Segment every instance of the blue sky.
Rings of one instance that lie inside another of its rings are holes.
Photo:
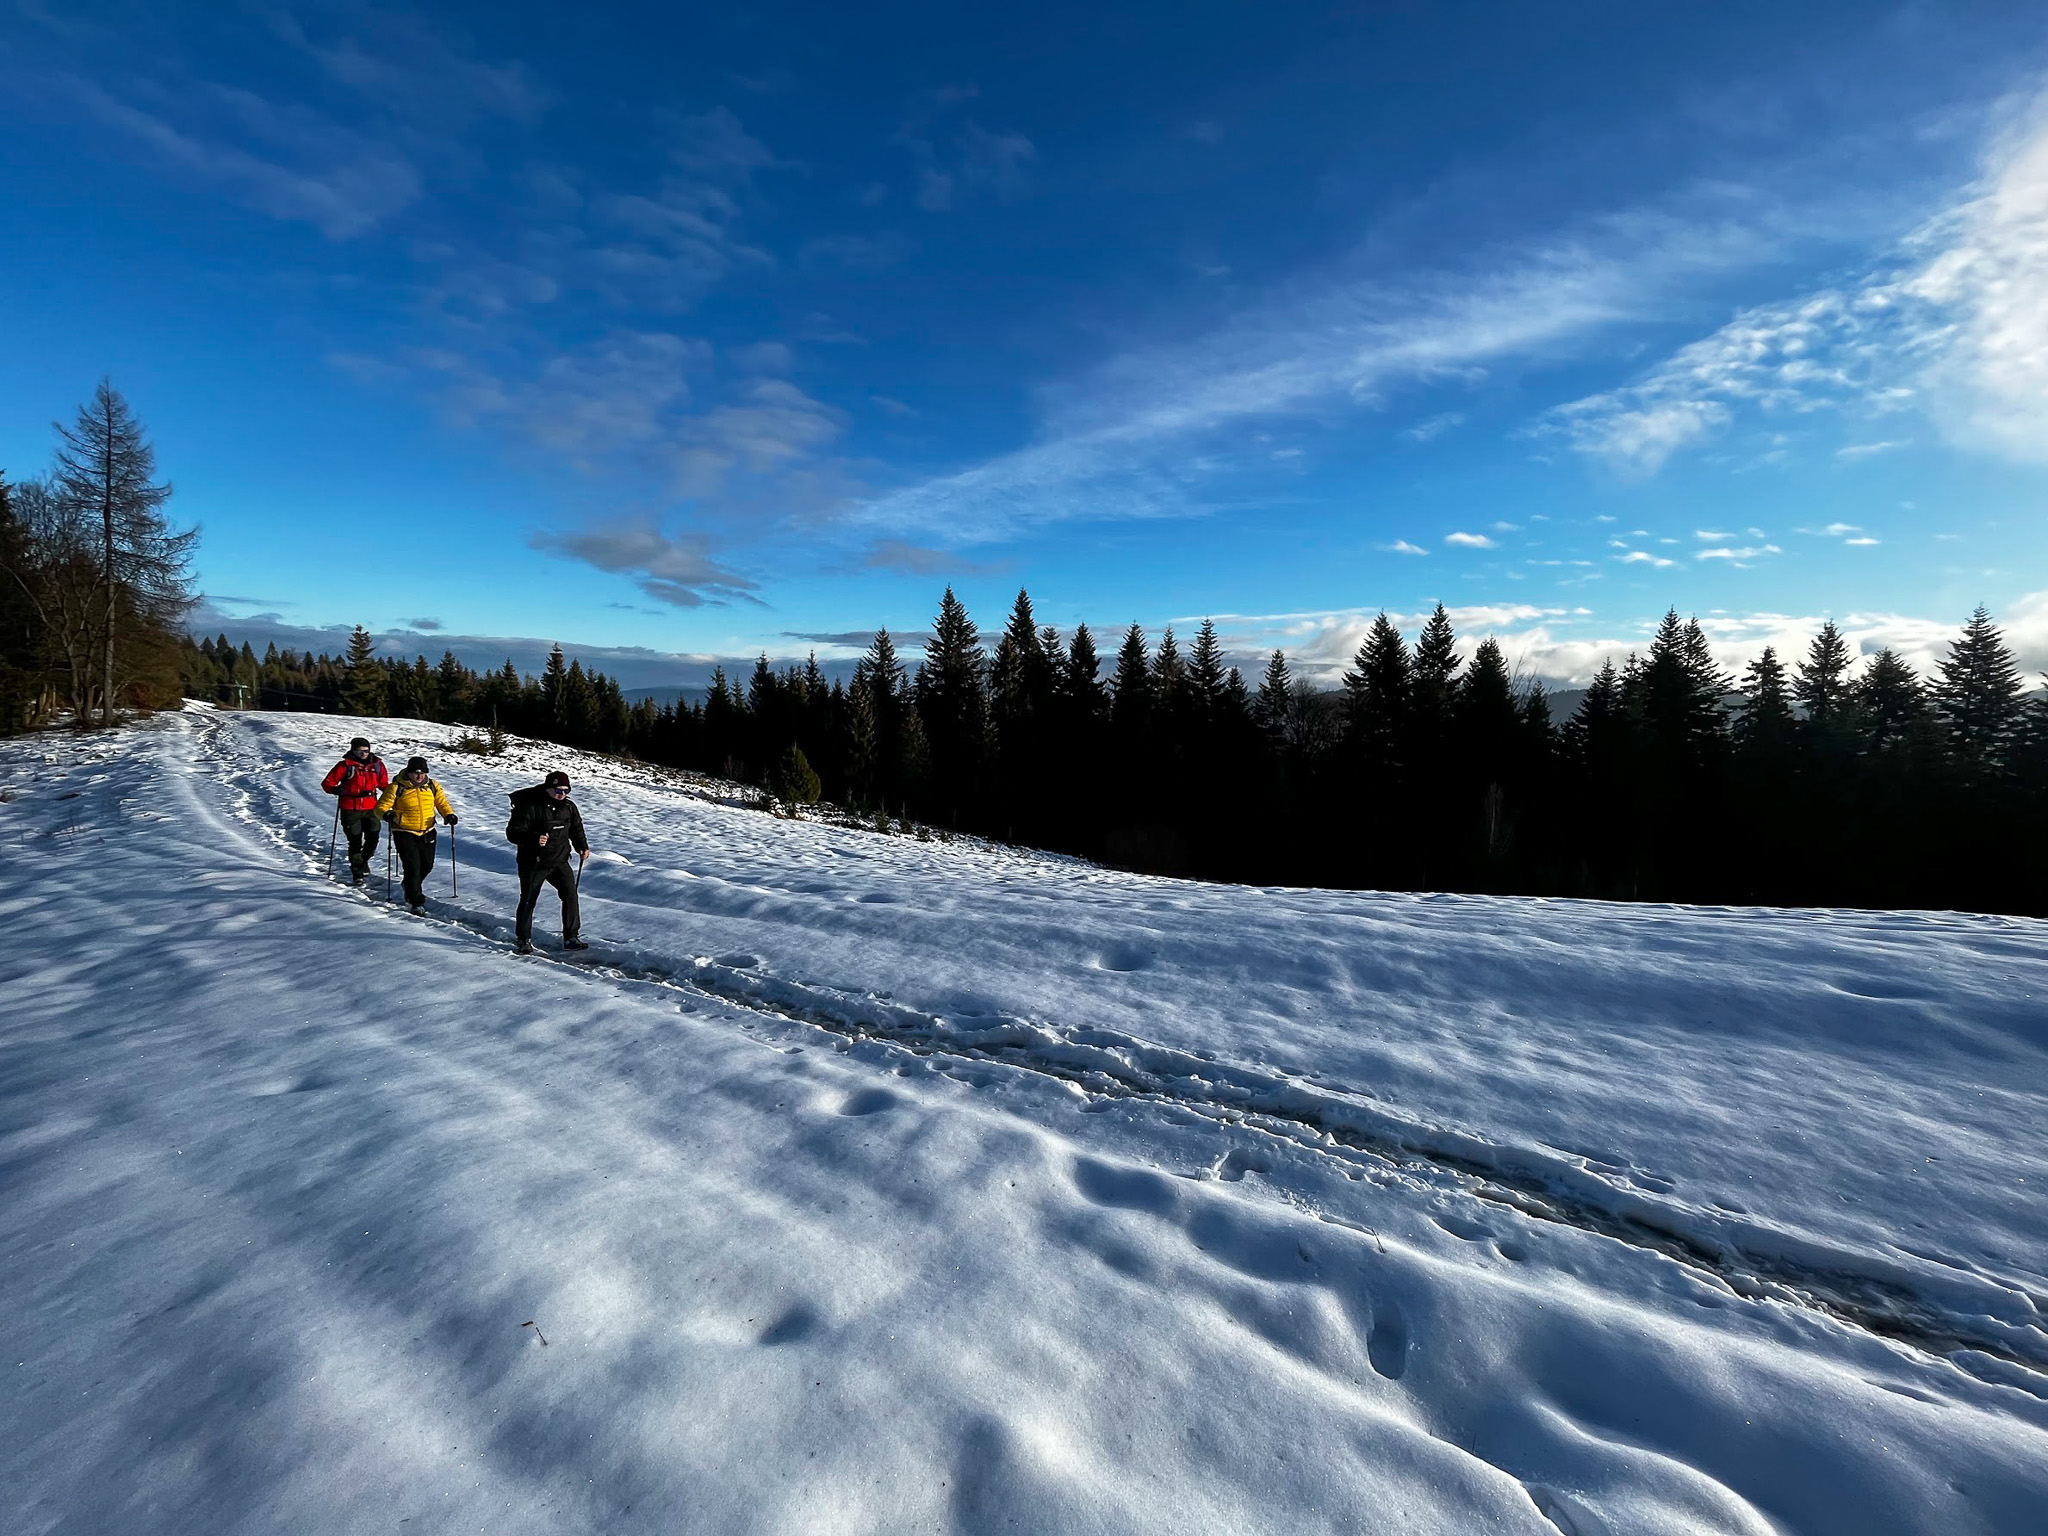
[[[653,683],[691,670],[666,658],[790,654],[881,625],[918,631],[950,581],[989,628],[1024,584],[1051,623],[1186,625],[1210,613],[1244,656],[1281,644],[1327,676],[1382,607],[1409,622],[1439,599],[1535,673],[1570,681],[1636,641],[1668,605],[1703,617],[1733,663],[1828,616],[1924,661],[1978,601],[2004,616],[2030,664],[2048,668],[2048,14],[2012,4],[1133,5],[648,7],[82,4],[0,0],[0,309],[15,366],[0,371],[0,465],[20,477],[48,461],[49,425],[109,374],[151,426],[182,517],[202,523],[207,624],[287,636],[360,621],[429,652],[559,638]]]

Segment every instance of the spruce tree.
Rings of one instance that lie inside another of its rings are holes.
[[[1929,706],[1924,688],[1907,663],[1888,647],[1872,655],[1862,676],[1852,685],[1857,728],[1866,750],[1878,754],[1897,751],[1920,736],[1929,720]]]
[[[1497,642],[1490,636],[1480,642],[1454,696],[1454,710],[1467,744],[1486,752],[1502,752],[1512,735],[1517,713],[1511,675]]]
[[[1801,707],[1808,724],[1823,732],[1830,730],[1849,701],[1849,679],[1850,652],[1832,619],[1825,622],[1811,644],[1806,658],[1795,671],[1791,695]]]
[[[799,745],[793,742],[787,746],[770,780],[769,788],[780,800],[798,805],[815,805],[820,797],[822,787],[817,774]]]
[[[1438,602],[1420,634],[1415,648],[1412,670],[1413,712],[1426,730],[1439,727],[1449,716],[1455,677],[1461,663],[1455,651],[1455,634],[1446,608]]]
[[[1187,683],[1191,712],[1204,727],[1214,727],[1226,714],[1226,668],[1213,621],[1204,617],[1189,656],[1187,670]]]
[[[1399,768],[1402,736],[1408,722],[1413,684],[1408,646],[1397,628],[1383,611],[1375,619],[1344,678],[1346,740],[1359,766],[1369,774],[1382,775]]]
[[[1029,732],[1032,720],[1043,710],[1051,692],[1052,663],[1037,627],[1027,591],[1020,589],[1004,632],[998,642],[991,670],[991,697],[999,738],[1006,728],[1021,736]]]
[[[2011,770],[2022,791],[2031,799],[2038,828],[2043,811],[2048,809],[2048,674],[2041,678],[2044,686],[2028,695],[2022,703],[2018,726],[2009,759]]]
[[[914,712],[908,706],[906,673],[887,629],[878,629],[870,647],[856,666],[855,681],[865,689],[865,705],[872,733],[872,753],[868,791],[878,804],[901,804],[910,787],[909,768],[905,742],[906,717]]]
[[[580,665],[580,658],[571,662],[562,687],[563,711],[562,733],[556,739],[570,745],[594,748],[597,744],[597,699],[592,680]]]
[[[567,691],[568,665],[559,642],[553,644],[540,681],[540,691],[547,722],[542,732],[550,739],[562,742],[569,721],[569,703]]]
[[[1121,738],[1135,739],[1149,729],[1153,713],[1152,674],[1145,635],[1141,627],[1134,623],[1128,629],[1120,646],[1112,686],[1111,723]]]
[[[1151,693],[1154,727],[1169,752],[1176,752],[1184,737],[1189,705],[1187,668],[1171,625],[1163,631],[1161,642],[1153,655],[1151,667]]]
[[[978,630],[949,586],[945,592],[916,682],[917,710],[929,752],[930,766],[927,791],[946,818],[956,823],[978,803],[987,755],[989,724],[986,658],[980,646]]]
[[[388,703],[387,674],[376,654],[375,640],[363,626],[357,625],[351,634],[347,654],[343,696],[347,713],[357,716],[380,716],[386,712]]]
[[[472,723],[474,675],[456,658],[451,649],[445,649],[437,668],[435,689],[440,705],[440,718],[454,723]]]
[[[1785,670],[1772,647],[1768,646],[1744,672],[1739,686],[1744,698],[1736,713],[1733,730],[1738,743],[1745,752],[1758,755],[1781,754],[1789,749],[1795,726],[1792,699]]]
[[[1054,661],[1035,622],[1028,593],[1020,589],[1006,629],[998,642],[990,673],[990,715],[998,772],[994,800],[996,822],[1007,836],[1015,837],[1020,827],[1028,838],[1042,835],[1046,784],[1042,768],[1054,723],[1052,719]]]
[[[1966,779],[1979,779],[1997,773],[2004,765],[2005,755],[2018,722],[2022,689],[2016,661],[1985,607],[1979,605],[1940,665],[1933,693],[1935,707],[1947,728],[1952,754]]]
[[[1106,700],[1100,675],[1100,660],[1089,628],[1085,622],[1078,625],[1068,645],[1061,673],[1061,690],[1075,726],[1086,729],[1106,715]]]
[[[856,809],[866,809],[877,795],[877,739],[875,715],[872,705],[872,690],[866,677],[857,672],[853,682],[846,692],[845,707],[839,716],[839,756],[845,780],[844,798]]]
[[[443,718],[439,705],[435,676],[423,655],[416,655],[409,682],[413,713],[417,719],[437,721]]]
[[[1276,647],[1271,654],[1258,691],[1254,708],[1261,727],[1276,744],[1285,742],[1289,734],[1293,681],[1284,652]]]
[[[704,706],[703,725],[704,759],[710,772],[729,779],[738,779],[744,774],[744,765],[739,761],[741,714],[738,701],[721,665],[714,667],[714,673]]]

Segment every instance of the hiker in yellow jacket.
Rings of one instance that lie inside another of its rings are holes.
[[[437,847],[436,813],[452,827],[459,822],[443,789],[428,776],[428,764],[423,757],[414,757],[384,792],[376,808],[383,821],[392,828],[392,841],[403,865],[405,899],[415,915],[425,911],[423,881],[434,865]]]

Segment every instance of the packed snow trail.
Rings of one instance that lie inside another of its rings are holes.
[[[1487,963],[1424,988],[1409,1008],[1464,1009],[1480,1049],[1520,1050],[1462,1088],[1400,1006],[1366,1009],[1332,957],[1375,944],[1383,967],[1557,922],[1588,945],[1611,908],[1252,892],[1135,879],[1061,861],[794,825],[682,794],[651,773],[564,754],[599,852],[584,888],[600,969],[513,960],[500,793],[539,766],[448,760],[437,727],[374,725],[380,750],[411,733],[462,811],[463,903],[425,924],[315,880],[330,806],[315,788],[335,723],[189,712],[110,737],[0,744],[0,849],[10,861],[0,1066],[0,1281],[17,1377],[0,1420],[12,1524],[24,1530],[1447,1531],[2035,1531],[2048,1494],[2048,1404],[2028,1356],[2038,1328],[2040,1202],[1995,1189],[1995,1140],[2007,1137],[2006,1180],[2038,1184],[2042,1059],[2023,999],[2043,974],[2041,926],[1967,919],[1662,913],[1669,942],[1694,956],[1740,946],[1756,1053],[1797,1063],[1812,1148],[1835,1129],[1851,1155],[1893,1134],[1940,1161],[1916,1182],[1813,1157],[1801,1192],[1732,1195],[1785,1160],[1766,1071],[1716,1078],[1737,1052],[1685,1037],[1694,1010],[1628,970],[1640,927],[1585,955],[1608,985],[1493,991]],[[1472,1198],[1476,1182],[1533,1173],[1604,1201],[1630,1195],[1675,1218],[1901,1275],[1926,1305],[2008,1343],[2014,1359],[1929,1357],[1788,1299],[1746,1299],[1699,1267]],[[1876,997],[1813,1020],[1802,1046],[1782,1021],[1845,977],[1896,990],[1900,974],[1926,977],[1915,1050]],[[1476,1165],[1365,1154],[1283,1115],[1289,1095]],[[1602,1145],[1536,1133],[1555,1099],[1592,1101]],[[1916,1115],[1870,1092],[1882,1063],[1921,1069]],[[1167,952],[1152,969],[1062,975],[1062,948],[1128,961]],[[1784,959],[1850,949],[1817,979]],[[1669,1124],[1628,1095],[1665,1081]],[[1709,975],[1710,1007],[1742,1000],[1733,979]],[[1578,1075],[1616,1042],[1637,1057]],[[1235,958],[1291,934],[1264,966]]]

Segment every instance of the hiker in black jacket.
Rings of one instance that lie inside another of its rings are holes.
[[[552,884],[560,895],[563,917],[563,943],[565,950],[581,950],[589,947],[580,937],[578,877],[589,850],[579,810],[568,797],[570,785],[566,772],[549,772],[544,783],[511,794],[513,810],[506,835],[517,847],[517,866],[520,879],[520,902],[517,910],[515,952],[522,954],[532,953],[531,932],[535,910],[543,884]],[[572,874],[569,861],[572,850],[578,859]]]

